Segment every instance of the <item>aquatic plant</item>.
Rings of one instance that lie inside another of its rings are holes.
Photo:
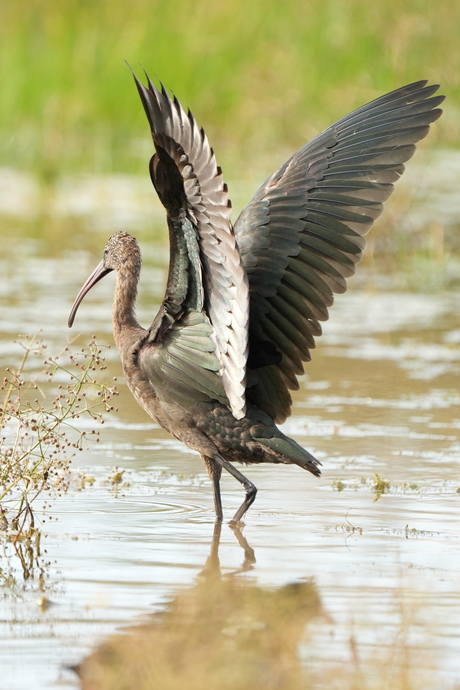
[[[22,337],[18,344],[25,350],[17,371],[7,367],[0,389],[5,394],[0,409],[0,529],[17,541],[21,538],[30,539],[37,533],[36,506],[39,497],[44,498],[43,510],[50,506],[45,502],[52,495],[58,495],[68,488],[71,455],[86,448],[90,437],[99,440],[99,432],[94,429],[88,431],[77,429],[73,422],[85,415],[95,422],[103,423],[103,412],[112,410],[111,400],[118,392],[112,381],[102,384],[98,375],[106,369],[102,348],[92,339],[86,347],[77,350],[67,346],[60,356],[46,357],[43,368],[36,376],[28,376],[26,365],[32,356],[42,357],[47,345],[35,335]]]

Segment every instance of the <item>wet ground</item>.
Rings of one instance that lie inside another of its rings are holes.
[[[263,587],[277,588],[294,581],[314,581],[323,612],[308,623],[310,633],[300,650],[314,687],[323,688],[326,672],[358,667],[383,677],[399,649],[405,648],[406,672],[422,674],[415,687],[460,688],[460,473],[460,292],[421,294],[381,291],[372,278],[373,290],[353,289],[338,299],[295,399],[294,414],[282,428],[323,462],[323,476],[319,480],[295,467],[272,466],[247,468],[247,475],[259,488],[257,499],[247,516],[243,533],[256,558],[237,577]],[[200,457],[169,437],[142,412],[120,381],[119,411],[106,418],[100,442],[74,459],[75,478],[67,493],[54,501],[44,517],[40,559],[33,561],[33,553],[22,553],[23,564],[11,544],[2,544],[0,601],[0,665],[3,690],[78,687],[76,676],[67,667],[78,662],[99,642],[123,625],[136,623],[142,615],[160,610],[179,589],[193,587],[209,556],[214,526],[212,492]],[[96,261],[84,253],[67,254],[65,258],[40,258],[39,245],[33,242],[10,243],[0,262],[0,358],[2,366],[16,364],[21,355],[13,340],[20,333],[33,333],[41,327],[50,353],[58,352],[68,335],[65,324],[73,298]],[[109,276],[92,291],[80,308],[75,326],[85,343],[94,332],[101,342],[110,342],[110,308],[114,277]],[[141,323],[148,324],[162,293],[164,248],[147,248],[139,315]],[[222,573],[240,571],[246,555],[231,528],[223,526],[219,550]],[[241,488],[230,476],[222,481],[224,512],[229,519],[242,501]],[[109,354],[110,373],[121,374],[115,350]],[[80,472],[95,479],[82,490]],[[111,481],[116,468],[124,473],[118,485]]]

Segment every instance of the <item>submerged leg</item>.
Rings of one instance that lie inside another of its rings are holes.
[[[222,468],[226,470],[244,486],[246,493],[245,499],[230,522],[230,525],[234,525],[238,523],[254,501],[257,493],[257,487],[251,482],[238,470],[229,462],[220,455],[216,454],[213,459]]]
[[[215,512],[216,514],[216,520],[220,522],[223,520],[223,514],[220,490],[220,481],[222,469],[221,465],[217,463],[213,459],[206,456],[202,456],[210,478],[213,484]]]

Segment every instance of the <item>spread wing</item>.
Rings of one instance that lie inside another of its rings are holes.
[[[327,320],[334,293],[345,293],[347,278],[353,274],[365,245],[364,238],[383,209],[383,204],[393,191],[393,184],[404,171],[404,163],[414,154],[416,142],[427,136],[429,125],[443,113],[437,106],[444,100],[443,96],[432,97],[439,86],[427,86],[425,80],[401,88],[373,101],[348,115],[326,130],[297,152],[262,185],[236,221],[235,231],[243,262],[249,277],[251,314],[250,321],[247,399],[262,408],[277,422],[283,422],[290,413],[291,399],[289,389],[298,389],[297,376],[303,374],[303,362],[310,360],[310,349],[315,347],[314,337],[321,334],[320,321]]]
[[[204,131],[199,129],[191,113],[186,114],[176,98],[171,99],[165,89],[158,90],[148,77],[148,89],[134,77],[151,127],[153,139],[157,153],[151,163],[152,178],[161,200],[167,209],[170,231],[180,230],[180,224],[187,228],[193,227],[199,245],[199,257],[194,256],[194,243],[189,235],[182,243],[199,281],[204,298],[204,308],[212,325],[215,352],[220,364],[220,374],[234,417],[241,418],[245,413],[245,379],[248,348],[249,295],[247,278],[230,221],[231,206],[221,172]],[[169,295],[171,303],[180,301],[178,297]],[[174,284],[183,289],[179,277]],[[172,243],[171,252],[180,250]],[[179,217],[182,211],[186,218]]]

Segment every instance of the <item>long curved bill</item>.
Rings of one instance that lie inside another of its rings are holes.
[[[68,327],[71,328],[73,324],[77,310],[84,297],[94,285],[102,279],[102,278],[113,270],[112,268],[105,268],[103,260],[100,263],[85,282],[78,294],[75,300],[70,313],[68,321]]]

